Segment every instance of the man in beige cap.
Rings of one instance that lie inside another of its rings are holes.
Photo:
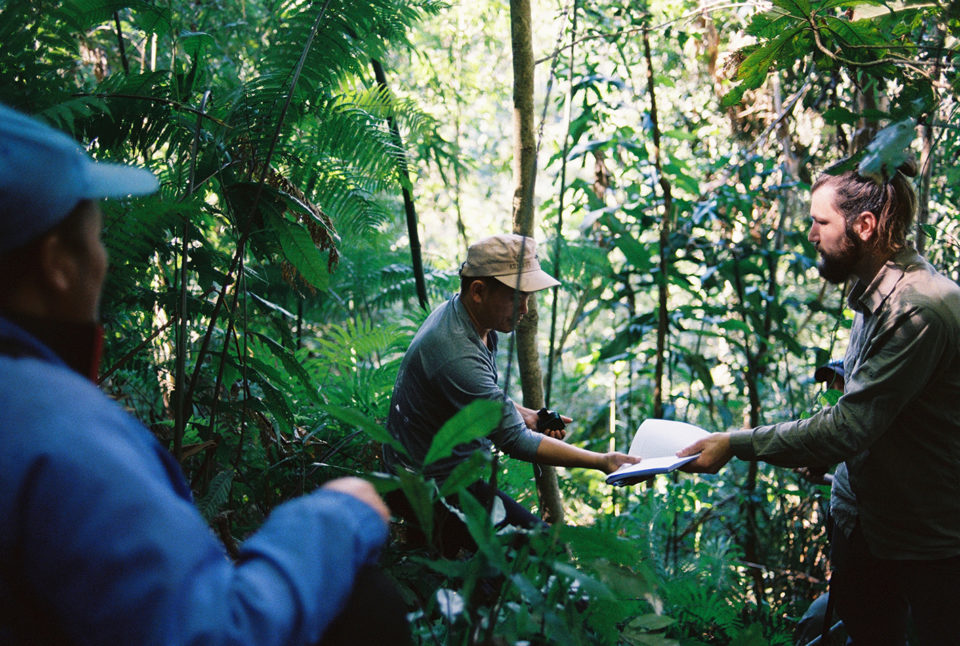
[[[461,291],[431,313],[420,328],[405,355],[395,385],[386,428],[406,449],[406,457],[384,444],[384,460],[389,470],[412,469],[441,482],[476,450],[490,451],[495,446],[515,458],[556,466],[594,468],[609,474],[625,463],[635,462],[639,459],[619,452],[597,453],[563,443],[563,431],[552,431],[549,435],[537,432],[537,412],[513,403],[499,386],[495,358],[498,345],[498,332],[509,333],[526,312],[529,294],[560,284],[540,268],[534,239],[513,234],[492,236],[472,245],[460,270]],[[438,430],[457,412],[478,398],[506,402],[499,425],[487,436],[457,445],[450,456],[424,466],[423,460]],[[506,513],[505,523],[525,527],[541,524],[539,519],[502,492],[479,480],[468,489],[482,502],[487,503],[496,495],[503,501]],[[455,553],[459,547],[471,548],[472,542],[459,520],[454,515],[439,534],[444,552]],[[389,502],[403,513],[407,502],[395,495]]]

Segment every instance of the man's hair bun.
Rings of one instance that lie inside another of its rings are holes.
[[[906,177],[915,177],[918,172],[918,164],[913,157],[908,158],[898,167],[897,171]]]

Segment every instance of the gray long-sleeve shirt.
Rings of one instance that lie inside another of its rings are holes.
[[[865,539],[875,557],[897,559],[938,559],[960,555],[960,287],[937,272],[910,247],[886,263],[869,285],[855,284],[848,301],[856,313],[845,361],[846,389],[838,403],[807,419],[733,432],[730,442],[735,456],[746,459],[760,459],[779,466],[823,466],[845,460]]]
[[[395,471],[398,466],[423,472],[426,476],[442,480],[460,463],[476,450],[490,450],[493,444],[513,457],[532,461],[543,436],[528,429],[513,404],[498,385],[498,372],[495,362],[498,340],[496,332],[488,332],[489,348],[482,341],[458,296],[456,295],[432,312],[418,331],[404,356],[395,385],[386,426],[393,437],[399,440],[409,454],[408,459],[386,445],[382,448],[387,467]],[[454,414],[478,398],[504,402],[503,415],[497,428],[488,436],[455,446],[452,456],[423,467],[423,460],[436,433]]]

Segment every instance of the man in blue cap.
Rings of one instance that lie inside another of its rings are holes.
[[[145,169],[95,162],[71,138],[13,110],[0,106],[0,337],[0,603],[0,644],[21,644],[214,644],[309,645],[352,630],[342,626],[342,612],[387,536],[389,512],[370,484],[357,478],[336,479],[315,492],[277,507],[259,531],[243,544],[237,561],[232,563],[192,503],[190,490],[175,460],[148,431],[91,383],[99,356],[98,302],[108,260],[101,240],[99,199],[152,193],[158,181]],[[410,641],[401,603],[393,613],[378,606],[378,622],[364,622],[367,629],[395,628],[389,643]]]

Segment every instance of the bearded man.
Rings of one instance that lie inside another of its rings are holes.
[[[789,467],[820,467],[838,463],[831,504],[834,520],[832,593],[853,645],[904,645],[910,615],[921,646],[957,643],[955,619],[960,613],[960,362],[960,287],[939,273],[905,241],[916,211],[917,198],[909,179],[917,170],[911,162],[880,183],[852,172],[821,176],[812,188],[810,240],[819,252],[819,273],[830,282],[854,281],[847,302],[856,313],[844,361],[845,391],[839,402],[806,419],[726,433],[716,433],[682,451],[678,455],[702,454],[684,470],[715,473],[734,456]]]

